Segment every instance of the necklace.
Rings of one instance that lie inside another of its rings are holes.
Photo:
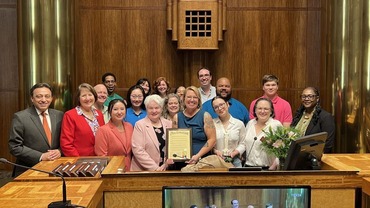
[[[310,119],[312,116],[314,111],[313,111],[310,113],[304,112],[304,119]]]

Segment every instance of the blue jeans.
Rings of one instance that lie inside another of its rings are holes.
[[[233,160],[233,163],[234,167],[242,167],[242,162],[240,158],[239,157],[235,157]]]

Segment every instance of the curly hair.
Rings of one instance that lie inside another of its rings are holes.
[[[165,77],[159,77],[154,81],[153,86],[153,94],[158,94],[158,95],[160,94],[158,90],[158,86],[160,85],[161,81],[164,81],[166,83],[167,87],[166,94],[168,94],[169,93],[171,89],[169,83],[166,79]]]
[[[293,120],[291,124],[292,127],[294,127],[297,125],[301,118],[304,113],[305,109],[304,105],[302,103],[296,112],[293,118]],[[319,115],[321,111],[321,107],[319,101],[318,101],[315,107],[315,110],[312,117],[312,121],[314,125],[316,125],[319,119]],[[315,94],[315,95],[319,97],[320,96],[319,91],[317,88],[313,87],[308,87],[304,89],[312,89]]]

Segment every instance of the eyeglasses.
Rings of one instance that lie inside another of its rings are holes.
[[[222,103],[217,106],[213,106],[214,110],[216,111],[222,109],[224,109],[226,103]]]
[[[316,98],[316,95],[315,95],[309,94],[311,95],[302,95],[299,97],[303,100],[307,100],[306,99],[312,100]]]
[[[270,108],[256,108],[257,111],[270,111]]]
[[[133,99],[140,99],[144,97],[141,95],[131,95],[130,97]]]

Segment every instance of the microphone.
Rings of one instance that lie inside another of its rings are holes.
[[[0,158],[0,162],[9,164],[23,168],[32,170],[44,173],[56,176],[61,177],[61,178],[63,182],[62,190],[63,196],[63,201],[61,201],[51,202],[48,206],[48,208],[57,208],[74,207],[82,207],[80,206],[72,205],[71,202],[71,200],[67,200],[66,187],[66,185],[64,177],[60,174],[46,171],[37,169],[30,167],[17,164],[9,161],[4,158]]]
[[[257,139],[257,137],[254,137],[254,140],[249,151],[247,155],[246,160],[250,158],[249,157],[253,148],[254,145]],[[244,167],[246,167],[246,163],[245,162]]]

